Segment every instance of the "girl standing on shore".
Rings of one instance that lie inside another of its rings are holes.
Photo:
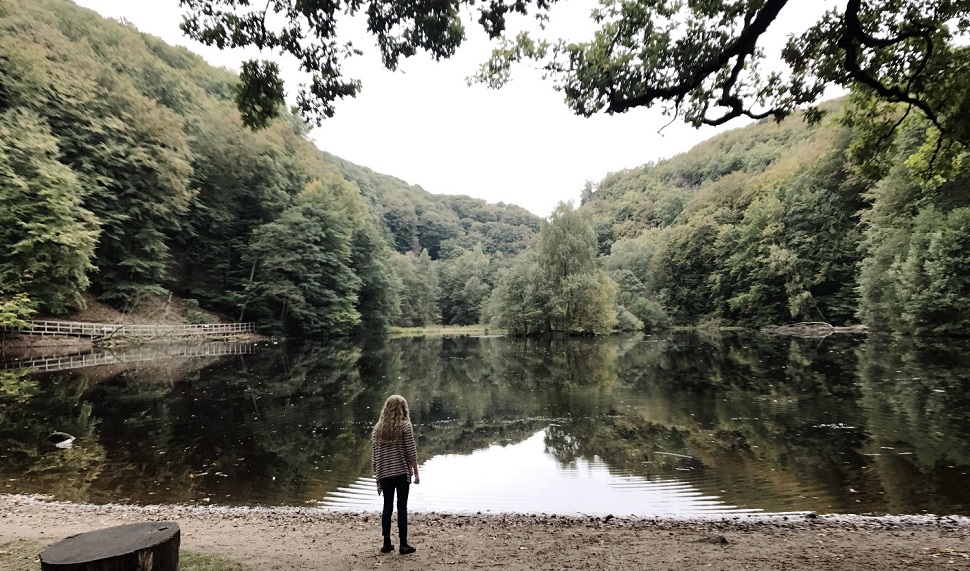
[[[420,483],[417,461],[416,445],[406,400],[401,395],[391,395],[384,403],[380,416],[372,432],[372,467],[379,494],[383,493],[384,503],[382,518],[382,530],[384,543],[381,552],[386,553],[394,549],[390,537],[394,495],[397,494],[398,526],[401,554],[409,554],[417,551],[407,543],[407,501],[412,474],[416,485]]]

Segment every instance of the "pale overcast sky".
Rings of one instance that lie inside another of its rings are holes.
[[[717,132],[711,128],[697,130],[677,122],[658,132],[669,120],[656,109],[584,118],[573,115],[549,82],[543,82],[533,70],[518,69],[509,85],[497,91],[479,85],[468,87],[465,80],[488,55],[488,45],[480,31],[469,27],[470,41],[449,61],[435,63],[425,56],[410,58],[395,74],[380,67],[376,48],[364,41],[357,44],[369,55],[344,65],[348,75],[363,80],[363,91],[357,98],[338,102],[336,115],[310,134],[320,148],[350,161],[415,184],[432,193],[464,194],[494,202],[518,204],[541,216],[547,216],[559,201],[577,199],[586,179],[597,182],[608,173],[679,154]],[[224,52],[189,41],[179,30],[182,13],[177,0],[73,0],[107,17],[127,20],[140,30],[160,37],[169,43],[188,47],[214,65],[238,70],[242,60],[257,56],[256,52]],[[798,26],[813,22],[831,1],[796,1],[781,12],[778,29],[798,30]],[[581,26],[593,3],[570,2],[564,19]],[[303,78],[288,73],[287,88],[290,97]],[[730,128],[740,127],[744,123],[731,123]]]

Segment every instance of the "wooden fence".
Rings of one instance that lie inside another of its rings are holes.
[[[158,325],[154,324],[111,324],[80,322],[37,320],[30,320],[31,327],[16,330],[19,334],[48,336],[53,335],[96,338],[121,337],[156,338],[173,337],[188,337],[249,334],[255,332],[255,323],[203,324]]]
[[[256,352],[255,345],[251,343],[226,343],[222,344],[174,345],[157,345],[126,349],[118,351],[94,351],[80,354],[12,360],[0,363],[0,370],[26,369],[32,372],[50,372],[104,365],[141,362],[178,357],[218,357],[232,355],[252,354]]]

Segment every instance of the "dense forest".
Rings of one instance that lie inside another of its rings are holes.
[[[780,122],[766,120],[716,136],[680,156],[609,175],[597,183],[586,183],[578,210],[565,203],[555,211],[535,244],[497,284],[491,303],[493,320],[514,332],[531,333],[554,330],[655,329],[676,325],[714,324],[752,326],[790,322],[864,323],[872,330],[908,335],[965,334],[970,324],[970,172],[956,156],[938,150],[934,133],[925,120],[901,116],[895,143],[882,146],[878,135],[852,125],[850,111],[863,104],[855,97],[822,105],[823,121],[810,127],[799,115]]]
[[[539,227],[539,218],[517,206],[491,204],[464,196],[439,196],[319,151],[307,137],[308,126],[296,116],[287,115],[255,133],[243,125],[234,102],[238,77],[225,70],[213,68],[196,55],[64,0],[45,0],[0,5],[0,206],[0,324],[14,324],[34,310],[50,315],[67,315],[84,305],[87,293],[124,310],[145,297],[172,292],[238,319],[257,320],[264,331],[336,336],[386,324],[478,323],[480,306],[506,259],[525,249]]]
[[[811,126],[797,114],[780,122],[766,120],[719,135],[680,156],[616,173],[585,185],[580,206],[563,203],[544,221],[518,207],[454,195],[438,195],[321,152],[307,139],[308,125],[291,113],[254,132],[244,125],[235,104],[239,77],[208,65],[198,56],[63,0],[0,5],[0,324],[14,324],[33,311],[62,316],[82,306],[88,293],[123,309],[143,297],[171,292],[238,319],[257,321],[265,332],[337,336],[375,327],[489,323],[517,334],[588,333],[710,323],[752,326],[795,321],[865,324],[874,330],[916,335],[966,333],[970,315],[970,181],[960,153],[940,152],[935,131],[924,118],[900,113],[889,138],[858,118],[869,102],[858,94],[822,105],[823,120]]]
[[[937,152],[933,133],[926,121],[909,117],[901,120],[896,145],[879,151],[886,156],[881,162],[873,158],[873,134],[849,126],[844,114],[856,101],[834,101],[822,107],[827,117],[817,127],[809,127],[798,117],[778,123],[766,121],[717,136],[679,157],[610,175],[585,191],[582,208],[595,230],[604,266],[619,286],[618,301],[647,325],[696,323],[709,320],[748,325],[796,321],[820,321],[838,324],[861,322],[874,330],[910,334],[962,334],[970,321],[970,198],[967,168]]]

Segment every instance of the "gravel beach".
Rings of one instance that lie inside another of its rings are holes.
[[[228,508],[224,507],[95,505],[49,502],[37,497],[0,495],[0,546],[26,540],[45,545],[77,533],[138,521],[172,520],[180,523],[182,549],[221,555],[252,569],[327,569],[332,570],[395,569],[407,570],[468,569],[644,569],[648,570],[701,569],[848,569],[970,569],[970,518],[942,516],[833,516],[804,514],[763,518],[749,517],[709,520],[646,519],[610,517],[566,517],[546,515],[411,514],[411,541],[419,550],[413,555],[380,554],[379,513],[342,513],[308,508]]]

